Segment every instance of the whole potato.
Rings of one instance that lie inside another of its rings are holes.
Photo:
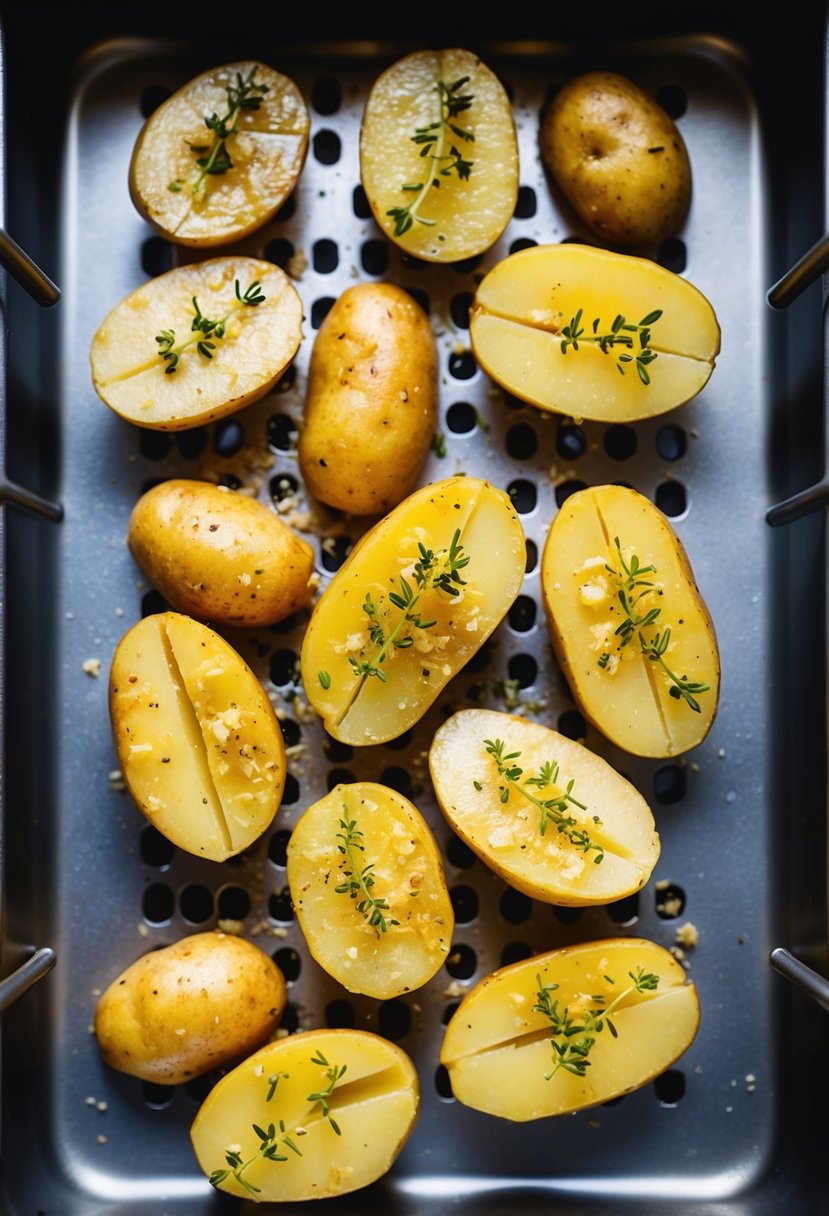
[[[262,502],[206,482],[181,479],[163,482],[147,491],[135,505],[129,522],[128,545],[136,562],[173,608],[205,622],[252,627],[274,624],[308,605],[313,594],[308,582],[314,567],[313,549]]]
[[[555,96],[543,114],[539,134],[542,159],[569,203],[588,227],[604,241],[621,246],[638,246],[656,243],[675,233],[685,220],[691,197],[691,168],[685,144],[674,122],[650,95],[627,78],[612,72],[592,72],[571,80]]]
[[[98,1002],[94,1024],[101,1055],[108,1065],[142,1079],[168,1085],[179,1084],[253,1050],[273,1032],[286,1003],[286,985],[280,970],[264,952],[247,940],[217,932],[193,935],[142,956],[111,983]]]
[[[389,283],[363,283],[347,289],[334,305],[321,326],[312,351],[304,420],[298,443],[300,469],[310,491],[324,503],[356,515],[382,514],[398,504],[414,487],[433,438],[437,416],[437,354],[431,327],[421,308],[404,289]]]

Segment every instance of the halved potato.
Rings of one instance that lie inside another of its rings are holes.
[[[712,305],[692,283],[649,260],[570,243],[523,249],[498,263],[480,283],[470,314],[470,336],[475,355],[482,368],[508,392],[542,409],[582,419],[628,422],[657,415],[687,402],[706,386],[720,348],[720,330]]]
[[[188,852],[219,862],[237,854],[254,842],[271,823],[281,800],[287,772],[282,734],[270,701],[253,673],[225,640],[205,626],[175,612],[146,617],[125,634],[114,653],[110,677],[110,712],[119,762],[127,788],[140,809],[163,835]]]
[[[306,696],[333,737],[356,746],[392,740],[420,719],[449,680],[485,642],[507,612],[521,586],[525,568],[525,540],[522,526],[507,495],[487,482],[469,477],[455,477],[429,485],[413,493],[363,537],[316,604],[301,650],[301,671]]]
[[[288,847],[288,882],[297,916],[314,959],[348,990],[386,1001],[424,985],[446,960],[452,939],[454,915],[448,893],[440,853],[428,825],[412,803],[394,790],[369,781],[337,786],[303,814],[292,833]]]
[[[307,155],[310,121],[307,109],[295,82],[260,62],[244,61],[215,67],[190,81],[159,106],[146,122],[136,142],[130,166],[129,185],[132,201],[144,217],[166,236],[180,244],[207,247],[240,239],[269,221],[294,188]],[[225,131],[206,125],[217,118]]]
[[[90,353],[93,384],[100,398],[120,416],[144,428],[167,430],[186,429],[224,417],[261,398],[273,388],[296,353],[302,339],[302,303],[287,275],[278,266],[250,257],[224,257],[175,268],[137,288],[109,313],[94,337]],[[209,322],[220,322],[223,330],[205,330]]]
[[[492,710],[470,709],[453,714],[436,732],[429,755],[430,771],[438,801],[453,830],[499,875],[515,888],[538,900],[563,905],[587,905],[611,902],[638,891],[647,881],[659,857],[660,845],[651,811],[641,794],[602,759],[579,744],[538,723]]]
[[[510,965],[486,977],[464,999],[448,1025],[440,1057],[449,1074],[454,1096],[468,1107],[520,1122],[565,1113],[602,1103],[639,1087],[666,1069],[691,1045],[699,1025],[699,1006],[695,986],[688,981],[681,965],[663,947],[642,938],[595,941],[566,947]]]
[[[542,592],[554,649],[581,711],[615,744],[639,756],[664,757],[681,754],[703,741],[715,718],[719,688],[719,657],[714,626],[697,587],[685,550],[664,515],[644,496],[629,488],[607,485],[579,491],[567,499],[550,527],[542,559]]]
[[[362,183],[376,221],[385,234],[405,251],[427,261],[453,262],[481,253],[494,244],[513,215],[518,193],[518,149],[511,107],[506,92],[495,74],[474,54],[458,48],[436,51],[418,51],[397,61],[378,78],[369,95],[361,128],[360,155]]]
[[[218,1082],[203,1103],[191,1127],[191,1140],[199,1165],[216,1189],[257,1202],[290,1202],[345,1194],[371,1184],[389,1171],[415,1124],[419,1105],[418,1079],[411,1060],[399,1047],[372,1033],[355,1030],[318,1030],[295,1035],[261,1049]]]

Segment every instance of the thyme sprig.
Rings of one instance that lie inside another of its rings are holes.
[[[226,142],[236,132],[239,118],[243,111],[255,111],[259,109],[264,96],[269,90],[269,86],[254,82],[257,69],[256,64],[246,77],[237,71],[235,75],[235,82],[226,86],[228,112],[221,117],[215,113],[203,119],[207,129],[213,133],[214,139],[210,149],[197,145],[190,145],[193,153],[207,153],[197,156],[196,163],[201,170],[192,187],[192,194],[197,194],[201,189],[207,176],[224,174],[234,166]]]
[[[622,551],[619,538],[615,537],[614,542],[621,573],[607,562],[605,568],[615,581],[618,599],[626,616],[614,632],[620,638],[619,649],[629,644],[634,637],[638,638],[642,654],[653,662],[658,662],[671,681],[669,695],[675,699],[682,699],[697,713],[701,712],[696,696],[711,690],[709,685],[688,679],[686,675],[678,676],[667,664],[664,657],[670,644],[671,627],[656,632],[649,640],[643,630],[655,625],[661,614],[660,607],[651,607],[644,611],[639,606],[641,601],[651,594],[661,595],[654,582],[644,576],[657,573],[654,565],[642,566],[634,553],[626,563]],[[598,665],[606,667],[608,662],[602,663],[603,654]]]
[[[202,313],[196,296],[192,297],[194,314],[190,335],[177,345],[175,329],[163,329],[156,335],[155,340],[159,348],[157,353],[168,365],[165,369],[166,374],[173,374],[177,369],[181,353],[188,347],[195,343],[200,354],[210,360],[216,347],[216,340],[224,338],[227,323],[231,316],[245,306],[255,307],[267,300],[257,279],[242,294],[239,280],[235,280],[236,302],[230,308],[225,315],[217,320],[211,320]]]
[[[657,353],[650,348],[651,327],[662,317],[662,310],[658,309],[649,313],[637,324],[629,323],[623,315],[617,314],[607,332],[599,333],[600,318],[594,319],[591,325],[592,334],[586,334],[582,321],[584,309],[579,309],[572,318],[569,324],[562,329],[561,351],[565,354],[571,346],[574,352],[578,351],[580,342],[596,344],[604,354],[617,347],[627,348],[625,352],[617,355],[617,370],[624,375],[625,365],[633,362],[641,382],[646,386],[650,384],[650,376],[647,368],[657,357]],[[633,350],[635,343],[634,335],[638,335],[639,349],[634,353],[627,353]]]
[[[515,790],[540,811],[539,832],[543,837],[550,824],[566,837],[577,849],[585,853],[595,851],[594,864],[600,864],[604,856],[604,847],[592,841],[588,832],[578,827],[578,820],[569,813],[569,807],[573,806],[585,811],[587,807],[572,795],[576,779],[569,779],[565,789],[545,799],[535,795],[530,787],[541,789],[557,787],[560,773],[558,761],[547,761],[542,764],[537,774],[521,780],[525,770],[514,762],[522,756],[520,751],[506,753],[505,744],[502,740],[484,740],[486,752],[493,758],[504,783],[499,786],[501,804],[506,804],[509,800],[511,790]],[[599,817],[594,815],[592,819],[595,824],[601,823]]]
[[[449,597],[457,597],[465,583],[459,572],[469,564],[470,557],[464,554],[460,538],[460,529],[456,529],[448,549],[433,551],[418,542],[419,558],[415,564],[411,583],[402,573],[399,580],[399,591],[390,591],[387,597],[390,604],[401,611],[401,615],[391,631],[387,633],[380,615],[384,597],[377,601],[367,592],[362,608],[369,621],[369,639],[377,649],[372,658],[360,661],[352,655],[348,659],[356,676],[363,682],[372,676],[384,683],[388,680],[382,667],[390,653],[397,649],[407,649],[415,643],[414,629],[428,630],[438,624],[435,619],[424,620],[417,608],[426,590],[433,589]]]
[[[326,1068],[326,1077],[328,1081],[328,1085],[325,1090],[307,1095],[307,1101],[319,1103],[322,1109],[323,1118],[327,1120],[335,1134],[341,1135],[341,1129],[330,1113],[330,1105],[328,1100],[331,1096],[337,1084],[347,1071],[347,1065],[330,1064],[319,1049],[315,1056],[311,1058],[311,1063]]]
[[[659,976],[647,972],[640,966],[627,974],[633,982],[618,994],[608,1006],[602,994],[590,996],[596,1006],[580,1017],[572,1015],[568,1006],[563,1007],[550,994],[559,988],[557,983],[544,984],[541,975],[537,975],[537,1002],[533,1009],[547,1017],[552,1029],[553,1068],[544,1078],[548,1081],[561,1069],[583,1078],[591,1062],[588,1057],[598,1035],[607,1027],[613,1038],[618,1038],[618,1032],[610,1016],[619,1006],[625,998],[634,992],[654,991],[659,985]],[[616,984],[610,976],[604,976],[607,983]]]
[[[457,116],[470,108],[475,94],[461,92],[470,79],[467,75],[448,85],[440,79],[435,86],[439,97],[440,115],[437,120],[423,127],[418,127],[410,138],[420,149],[420,157],[431,161],[430,171],[422,181],[400,185],[401,191],[417,195],[408,205],[391,208],[385,213],[395,221],[394,236],[401,236],[410,229],[415,221],[426,226],[434,226],[436,222],[420,215],[419,210],[430,189],[439,189],[441,185],[440,177],[449,178],[454,172],[460,181],[469,179],[474,163],[466,157],[452,138],[468,143],[474,142],[474,134],[453,121]],[[448,140],[450,151],[444,151]]]
[[[344,881],[335,887],[335,893],[346,894],[353,900],[358,900],[356,908],[370,926],[385,934],[388,927],[400,924],[397,920],[383,916],[390,909],[386,900],[371,894],[375,883],[374,863],[361,864],[362,859],[357,857],[357,853],[364,854],[363,832],[357,828],[355,819],[346,817],[339,820],[341,831],[337,833],[338,851],[348,861],[348,867],[343,870]],[[348,817],[348,807],[343,803],[343,808]]]

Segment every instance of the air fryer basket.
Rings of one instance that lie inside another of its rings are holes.
[[[794,1212],[825,1210],[822,1145],[829,1036],[821,1012],[768,968],[770,948],[785,944],[819,970],[826,968],[824,534],[821,514],[769,529],[767,507],[823,476],[822,317],[815,286],[781,315],[768,309],[765,290],[821,231],[823,66],[813,46],[782,99],[768,46],[691,33],[601,46],[542,42],[472,44],[510,87],[518,127],[522,188],[515,216],[495,248],[469,265],[428,267],[401,256],[376,229],[359,188],[358,129],[368,85],[409,44],[288,45],[238,30],[231,49],[132,37],[97,44],[76,63],[62,112],[22,93],[29,57],[13,58],[33,19],[7,15],[9,226],[52,270],[64,294],[55,310],[39,313],[14,284],[7,289],[7,462],[12,478],[65,509],[62,524],[9,510],[7,528],[5,899],[6,971],[18,946],[51,945],[57,968],[5,1015],[3,1031],[2,1195],[7,1213],[207,1213],[237,1209],[209,1188],[190,1152],[187,1130],[210,1079],[166,1090],[105,1069],[89,1029],[98,992],[146,949],[230,920],[277,959],[290,983],[287,1030],[354,1023],[400,1042],[418,1065],[423,1098],[419,1125],[390,1175],[370,1189],[320,1207],[344,1213],[607,1211],[760,1214],[787,1202]],[[364,525],[314,510],[300,482],[294,448],[312,339],[330,303],[354,281],[398,281],[428,310],[440,349],[442,455],[430,454],[423,481],[467,471],[510,491],[536,558],[558,505],[578,486],[619,480],[644,492],[673,519],[715,621],[724,669],[719,716],[705,744],[677,762],[644,761],[616,750],[580,719],[552,657],[541,610],[538,563],[530,561],[521,598],[494,639],[409,736],[355,753],[327,739],[306,706],[295,663],[305,621],[229,636],[262,677],[283,720],[291,771],[280,815],[259,846],[220,867],[164,847],[111,776],[117,766],[108,725],[106,672],[115,644],[131,623],[162,605],[131,561],[124,542],[129,511],[145,485],[170,475],[207,476],[250,487],[310,531],[324,587]],[[510,400],[474,365],[464,313],[482,273],[515,248],[585,235],[551,191],[537,156],[538,113],[551,89],[582,68],[620,69],[657,93],[676,115],[692,158],[695,200],[684,231],[657,254],[707,294],[720,318],[724,347],[702,396],[672,414],[626,427],[571,423]],[[105,410],[90,387],[88,346],[105,313],[132,288],[182,259],[134,211],[125,184],[130,153],[145,113],[200,69],[242,55],[261,58],[296,79],[312,111],[312,145],[296,194],[274,221],[239,248],[292,267],[305,307],[305,342],[277,393],[227,423],[173,437],[135,430]],[[700,934],[685,963],[699,990],[703,1020],[695,1044],[664,1076],[624,1099],[567,1118],[514,1127],[452,1102],[437,1059],[444,1023],[459,996],[489,970],[531,952],[608,935],[644,935],[669,946],[688,919]],[[424,758],[433,731],[450,710],[474,703],[523,711],[590,744],[636,784],[655,809],[663,856],[640,896],[580,913],[518,898],[452,837],[436,806]],[[349,996],[310,960],[291,909],[284,868],[285,838],[301,812],[338,780],[379,779],[410,795],[432,824],[443,850],[458,923],[448,966],[422,991],[386,1004]],[[101,659],[99,678],[84,671],[87,659]]]

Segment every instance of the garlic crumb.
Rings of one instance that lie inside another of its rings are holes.
[[[83,672],[93,678],[97,678],[100,674],[102,663],[100,658],[89,658],[84,661],[82,665]]]

